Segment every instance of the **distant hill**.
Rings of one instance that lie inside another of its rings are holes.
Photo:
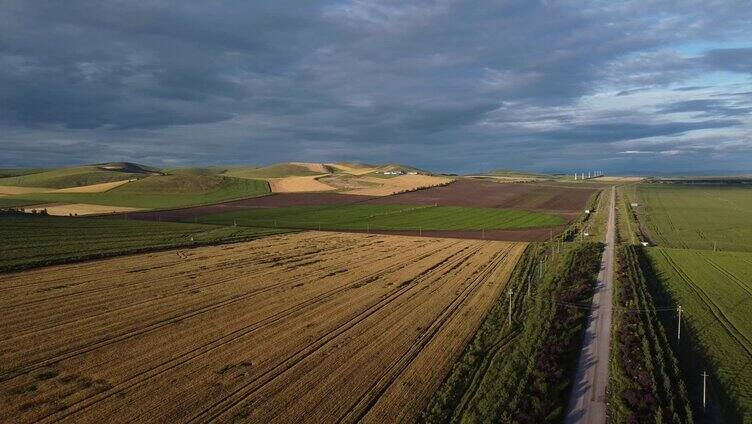
[[[523,171],[519,171],[502,169],[496,169],[488,172],[482,173],[482,175],[495,176],[525,177],[549,178],[553,178],[553,176],[549,174]]]
[[[0,186],[38,187],[57,188],[69,188],[132,179],[138,179],[153,175],[159,171],[142,165],[125,162],[114,162],[110,163],[97,164],[46,170],[38,172],[4,178],[0,178]]]
[[[213,175],[203,175],[187,173],[179,173],[168,175],[154,175],[144,178],[132,182],[110,190],[110,193],[157,194],[199,194],[223,189],[225,186],[232,185],[236,179]]]
[[[175,168],[171,168],[163,169],[162,172],[169,175],[219,175],[225,173],[228,169],[228,167],[214,166],[208,167],[193,167]]]
[[[292,163],[280,163],[267,166],[259,167],[231,167],[226,170],[223,175],[240,178],[258,179],[271,178],[279,178],[295,176],[310,176],[324,174],[331,172],[331,170],[326,168],[324,164]]]
[[[96,164],[94,166],[102,170],[109,171],[117,172],[134,173],[159,173],[159,170],[155,168],[147,166],[129,162],[112,162],[108,163]]]
[[[20,168],[19,168],[0,168],[0,178],[13,177],[26,175],[45,171],[45,169]]]

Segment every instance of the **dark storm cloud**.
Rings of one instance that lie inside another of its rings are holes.
[[[744,31],[752,13],[744,2],[725,1],[709,9],[700,2],[644,2],[444,1],[310,1],[267,1],[170,2],[85,1],[49,2],[5,1],[0,7],[0,166],[47,164],[124,159],[166,163],[268,162],[280,160],[339,160],[403,161],[430,168],[461,171],[492,167],[563,167],[594,152],[577,146],[603,142],[600,154],[619,151],[612,143],[656,137],[684,137],[696,130],[730,131],[748,124],[749,107],[706,84],[693,83],[674,89],[691,97],[637,107],[580,104],[587,98],[610,91],[626,102],[716,70],[750,74],[750,48],[713,48],[695,57],[685,57],[672,49],[681,43],[723,39]],[[670,117],[681,112],[696,114],[696,121]]]
[[[629,123],[593,124],[585,125],[577,125],[561,130],[544,132],[537,134],[542,138],[555,141],[588,143],[611,142],[630,140],[637,140],[652,137],[682,134],[692,130],[726,128],[740,125],[740,121],[732,120],[710,120],[697,122],[676,122],[651,124]]]
[[[727,71],[752,74],[752,47],[747,48],[735,48],[715,49],[711,50],[703,57],[703,61],[707,64],[715,68]]]

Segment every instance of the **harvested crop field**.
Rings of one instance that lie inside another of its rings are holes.
[[[375,196],[386,196],[401,192],[436,186],[451,182],[452,178],[423,175],[402,175],[390,178],[384,178],[363,176],[359,179],[368,184],[373,184],[373,187],[357,189],[345,192],[349,194],[353,194]]]
[[[56,190],[56,192],[79,193],[98,193],[107,191],[125,184],[137,180],[133,179],[125,180],[102,183],[95,184],[83,186],[73,187]]]
[[[38,193],[43,192],[54,191],[57,190],[53,188],[33,187],[29,187],[7,186],[0,186],[0,195],[20,195],[32,193]]]
[[[369,200],[368,203],[387,204],[436,204],[442,206],[456,206],[491,207],[540,211],[558,214],[570,220],[580,215],[586,206],[589,199],[599,189],[591,187],[576,187],[548,184],[514,184],[462,179],[446,186],[429,188],[422,190]]]
[[[376,167],[364,165],[357,165],[342,163],[330,163],[326,165],[337,170],[343,172],[354,175],[363,175],[377,171],[379,169]]]
[[[0,349],[0,402],[0,421],[17,422],[49,421],[101,422],[103,416],[111,422],[185,422],[190,421],[315,422],[413,422],[502,291],[526,244],[513,243],[310,232],[261,239],[247,243],[140,255],[50,268],[0,276],[0,306],[4,315]]]
[[[29,212],[33,210],[46,210],[48,215],[57,216],[79,216],[96,215],[139,211],[143,209],[137,208],[114,206],[110,206],[91,204],[48,204],[46,205],[37,205],[21,208],[25,211]]]
[[[274,178],[267,179],[272,192],[277,193],[311,192],[333,191],[335,188],[323,183],[318,180],[318,176],[294,176],[296,177]]]

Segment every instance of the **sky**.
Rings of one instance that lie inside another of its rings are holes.
[[[495,169],[565,172],[600,170],[613,174],[712,174],[752,171],[752,6],[749,1],[368,1],[89,1],[39,2],[5,0],[0,3],[0,167],[46,167],[125,160],[163,167],[218,164],[267,164],[281,161],[403,163],[435,171],[466,173]]]

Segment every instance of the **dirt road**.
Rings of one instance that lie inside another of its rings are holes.
[[[584,336],[582,349],[579,356],[578,365],[567,410],[566,423],[598,424],[606,422],[606,390],[608,383],[610,340],[610,334],[612,314],[613,272],[615,236],[615,188],[612,186],[605,243],[605,248],[602,258],[601,269],[593,298],[592,307]]]

